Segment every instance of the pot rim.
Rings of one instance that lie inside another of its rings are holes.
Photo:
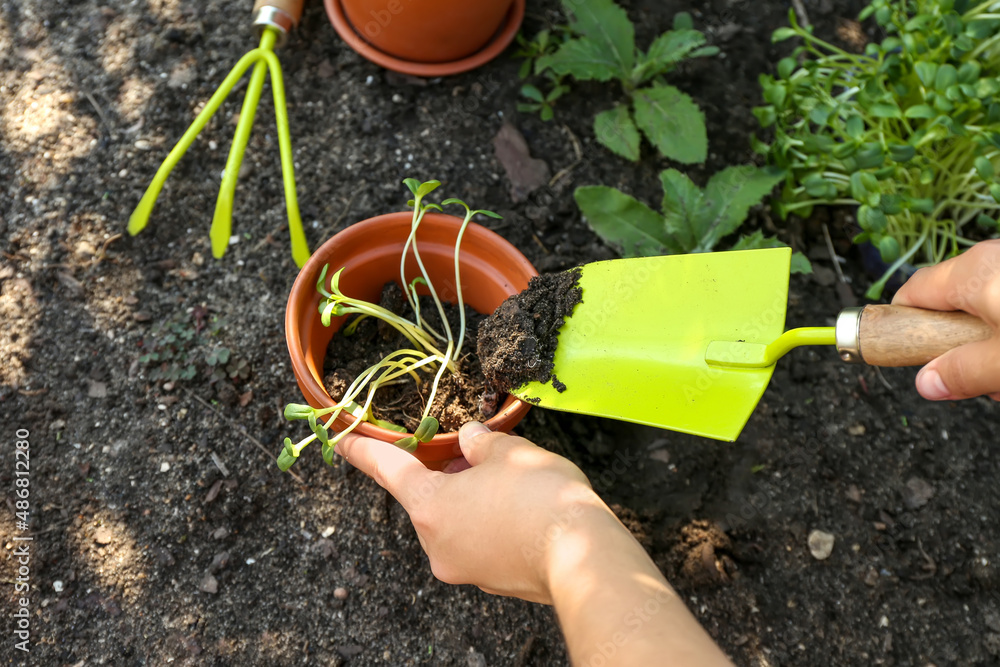
[[[402,59],[379,50],[360,36],[349,21],[343,9],[341,0],[323,0],[328,17],[339,36],[355,51],[363,57],[380,66],[396,72],[413,76],[432,78],[457,74],[476,69],[500,55],[515,38],[519,30],[526,11],[526,0],[514,0],[501,28],[491,41],[474,54],[454,61],[442,63],[424,63]]]
[[[328,400],[328,407],[335,403],[323,385],[310,370],[302,343],[302,330],[300,326],[301,303],[310,307],[317,301],[316,282],[324,264],[328,263],[327,250],[343,242],[343,234],[367,235],[372,227],[403,217],[408,224],[412,217],[412,210],[407,210],[372,217],[353,224],[333,236],[320,246],[300,271],[294,282],[286,305],[285,328],[286,342],[295,377],[307,402],[313,397]],[[417,455],[423,461],[449,460],[461,455],[458,448],[459,438],[457,431],[435,435],[430,442],[420,444]],[[483,423],[492,430],[510,431],[531,408],[531,404],[508,394],[498,412]],[[495,232],[475,223],[470,223],[463,244],[470,239],[469,232],[475,229],[476,236],[485,236],[492,247],[515,259],[526,274],[537,275],[537,270],[515,246]],[[361,422],[352,433],[391,443],[405,436],[397,432],[382,428],[368,422]],[[453,221],[456,227],[461,224],[461,218],[442,213],[427,213],[423,223]]]

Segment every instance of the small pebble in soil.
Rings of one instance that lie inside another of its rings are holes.
[[[346,600],[349,594],[346,588],[339,587],[334,590],[334,597],[339,600]]]
[[[934,487],[923,479],[917,477],[913,477],[907,481],[903,494],[903,500],[906,507],[912,510],[918,509],[926,505],[933,496],[935,492]]]
[[[64,587],[64,585],[62,581],[57,580],[53,582],[53,590],[57,593],[59,593],[63,591]]]
[[[218,580],[211,574],[206,573],[206,574],[199,584],[199,591],[210,594],[214,594],[218,592]]]
[[[95,540],[98,544],[105,545],[109,544],[113,538],[111,531],[105,527],[101,527],[95,532],[94,537]]]
[[[160,466],[160,472],[163,473],[167,472],[170,470],[170,466],[169,462],[162,462]]]
[[[813,530],[808,537],[808,545],[810,552],[815,559],[820,560],[826,560],[832,553],[835,541],[835,537],[831,534],[821,530]]]

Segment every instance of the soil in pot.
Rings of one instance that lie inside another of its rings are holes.
[[[440,381],[430,414],[439,420],[439,433],[453,432],[469,421],[484,421],[495,413],[498,402],[494,399],[483,400],[486,382],[476,351],[478,326],[485,316],[466,306],[466,334],[459,374],[446,373]],[[344,336],[341,329],[331,340],[324,364],[324,385],[331,396],[338,400],[359,374],[396,350],[412,348],[411,344],[389,324],[373,318],[365,318],[350,336]],[[418,389],[412,378],[390,386],[380,387],[373,401],[373,413],[376,418],[404,427],[411,433],[417,428],[432,386],[433,376],[421,373],[421,378],[425,380]],[[384,287],[379,305],[393,312],[412,319],[413,315],[399,286],[395,283],[389,283]],[[420,297],[421,313],[435,330],[443,332],[438,312],[431,297]],[[445,312],[456,336],[460,313],[456,305],[444,303]]]
[[[505,300],[492,316],[483,321],[478,331],[478,353],[490,392],[502,395],[530,381],[549,382],[562,393],[567,388],[553,373],[559,331],[566,318],[570,317],[576,305],[582,301],[582,291],[578,284],[580,276],[579,268],[558,273],[542,275],[532,278],[526,290]]]

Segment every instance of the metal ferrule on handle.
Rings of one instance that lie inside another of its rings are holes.
[[[836,347],[841,359],[848,363],[862,363],[860,334],[861,320],[864,307],[845,308],[837,318],[835,329]]]
[[[278,34],[277,47],[284,45],[291,30],[297,27],[303,11],[304,0],[257,0],[254,5],[253,18],[253,27],[259,38],[265,29],[274,28]]]

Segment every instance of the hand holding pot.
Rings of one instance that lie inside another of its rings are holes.
[[[955,348],[927,364],[917,376],[916,385],[920,395],[930,400],[955,400],[987,395],[1000,402],[1000,239],[978,243],[963,254],[932,267],[921,269],[898,291],[893,300],[893,304],[945,311],[962,310],[978,317],[992,326],[996,333],[992,338]]]
[[[675,593],[642,548],[592,489],[586,477],[573,463],[522,438],[492,432],[480,423],[465,424],[459,435],[463,457],[441,472],[430,471],[412,456],[390,444],[351,434],[336,446],[339,453],[389,491],[408,512],[436,577],[449,584],[473,584],[488,592],[555,605],[574,664],[660,664],[710,665],[730,664]]]

